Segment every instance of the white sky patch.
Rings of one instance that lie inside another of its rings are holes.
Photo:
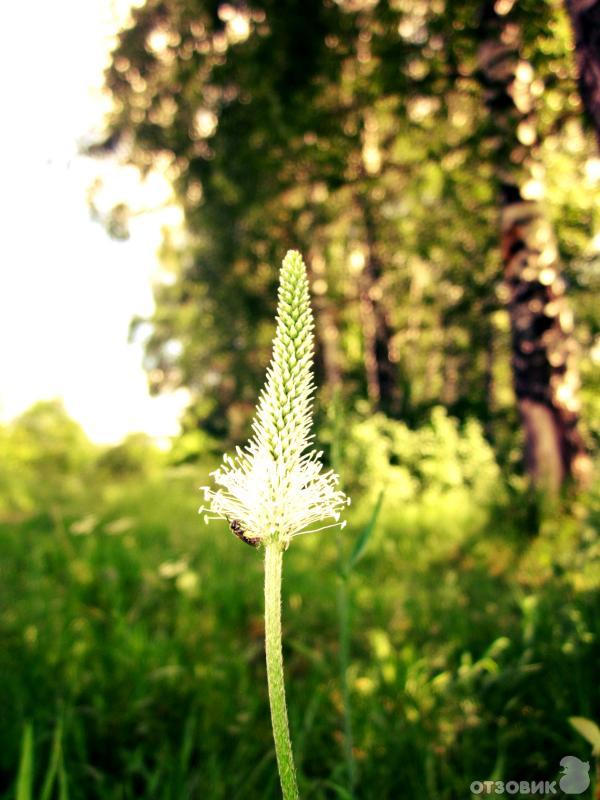
[[[151,281],[157,269],[156,251],[160,241],[160,227],[166,218],[157,213],[134,220],[129,242],[115,242],[90,218],[85,193],[100,166],[78,155],[78,145],[94,127],[98,129],[106,103],[100,91],[103,70],[115,31],[124,20],[129,4],[107,0],[59,0],[50,4],[37,0],[32,4],[8,4],[2,25],[7,34],[0,49],[0,70],[4,77],[1,101],[3,122],[0,131],[0,203],[2,223],[0,274],[0,418],[9,419],[37,400],[61,396],[69,413],[81,423],[90,437],[99,442],[116,441],[129,432],[142,430],[161,438],[178,432],[178,415],[188,399],[185,392],[158,398],[149,397],[139,344],[127,344],[129,324],[134,315],[149,315],[153,308]],[[150,208],[156,198],[148,198]]]

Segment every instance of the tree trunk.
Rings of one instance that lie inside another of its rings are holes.
[[[312,289],[313,304],[315,311],[316,335],[316,358],[322,365],[322,369],[325,384],[329,397],[334,397],[341,388],[342,384],[342,356],[340,348],[338,323],[336,310],[327,293],[328,286],[326,278],[326,261],[319,247],[313,243],[308,252],[307,267]]]
[[[531,66],[519,57],[520,36],[517,26],[496,12],[498,4],[485,0],[481,22],[481,44],[479,52],[479,75],[485,94],[489,125],[488,150],[494,161],[500,194],[501,245],[507,302],[512,334],[512,362],[515,390],[524,432],[526,464],[534,483],[544,491],[555,492],[570,478],[585,480],[590,471],[590,460],[578,428],[578,395],[577,345],[572,335],[573,319],[565,297],[565,283],[561,277],[556,242],[540,201],[542,168],[536,156],[536,133],[533,95],[530,90],[533,74]]]
[[[580,92],[584,106],[591,120],[595,130],[598,145],[600,148],[600,0],[566,0],[566,6],[570,16],[575,37],[576,57],[578,67]]]
[[[357,201],[363,220],[365,236],[365,262],[359,277],[358,285],[360,302],[360,311],[365,353],[365,366],[369,398],[375,407],[392,416],[398,416],[401,409],[401,401],[398,383],[397,367],[391,356],[391,342],[393,330],[386,307],[381,280],[383,273],[382,263],[377,252],[376,228],[372,210],[364,197],[358,197]]]

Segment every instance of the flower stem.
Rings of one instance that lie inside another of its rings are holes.
[[[265,549],[265,641],[268,688],[274,741],[282,792],[284,800],[299,800],[288,722],[283,671],[281,616],[281,588],[283,551],[279,542],[269,542]]]

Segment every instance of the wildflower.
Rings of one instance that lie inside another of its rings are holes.
[[[237,447],[234,457],[226,455],[220,468],[211,474],[218,488],[203,487],[206,506],[201,507],[206,519],[225,518],[236,535],[253,545],[275,541],[286,547],[295,535],[346,525],[340,519],[340,510],[350,502],[337,487],[339,477],[331,470],[325,471],[321,461],[322,453],[311,449],[312,401],[314,386],[312,375],[314,328],[305,265],[299,252],[289,251],[282,264],[278,297],[277,326],[272,358],[252,426],[253,436],[244,448]],[[326,520],[333,522],[314,529],[313,524]]]
[[[236,536],[252,546],[264,545],[265,561],[265,650],[269,699],[276,756],[284,800],[298,800],[298,788],[294,764],[285,695],[282,646],[281,605],[282,563],[284,551],[293,537],[299,534],[344,525],[340,520],[340,509],[349,502],[337,486],[338,478],[333,471],[324,471],[321,461],[322,453],[311,450],[312,396],[313,323],[305,265],[299,253],[290,250],[283,261],[278,298],[277,329],[265,386],[261,393],[253,426],[253,436],[244,448],[237,448],[235,457],[225,456],[222,466],[213,473],[216,490],[204,486],[206,519],[225,518]],[[314,529],[313,524],[329,519],[335,522]]]

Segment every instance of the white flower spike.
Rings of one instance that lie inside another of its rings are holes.
[[[244,448],[237,448],[235,457],[225,456],[222,466],[212,474],[217,488],[203,487],[206,506],[201,507],[206,519],[225,518],[236,536],[254,546],[278,541],[285,549],[294,536],[338,526],[344,527],[346,522],[340,522],[340,511],[351,501],[336,487],[340,478],[331,470],[324,472],[321,460],[322,453],[311,450],[312,396],[314,389],[312,374],[314,328],[305,263],[297,251],[289,251],[283,261],[278,295],[277,326],[272,358],[252,426],[253,436]],[[314,529],[313,524],[327,520],[334,522]]]

